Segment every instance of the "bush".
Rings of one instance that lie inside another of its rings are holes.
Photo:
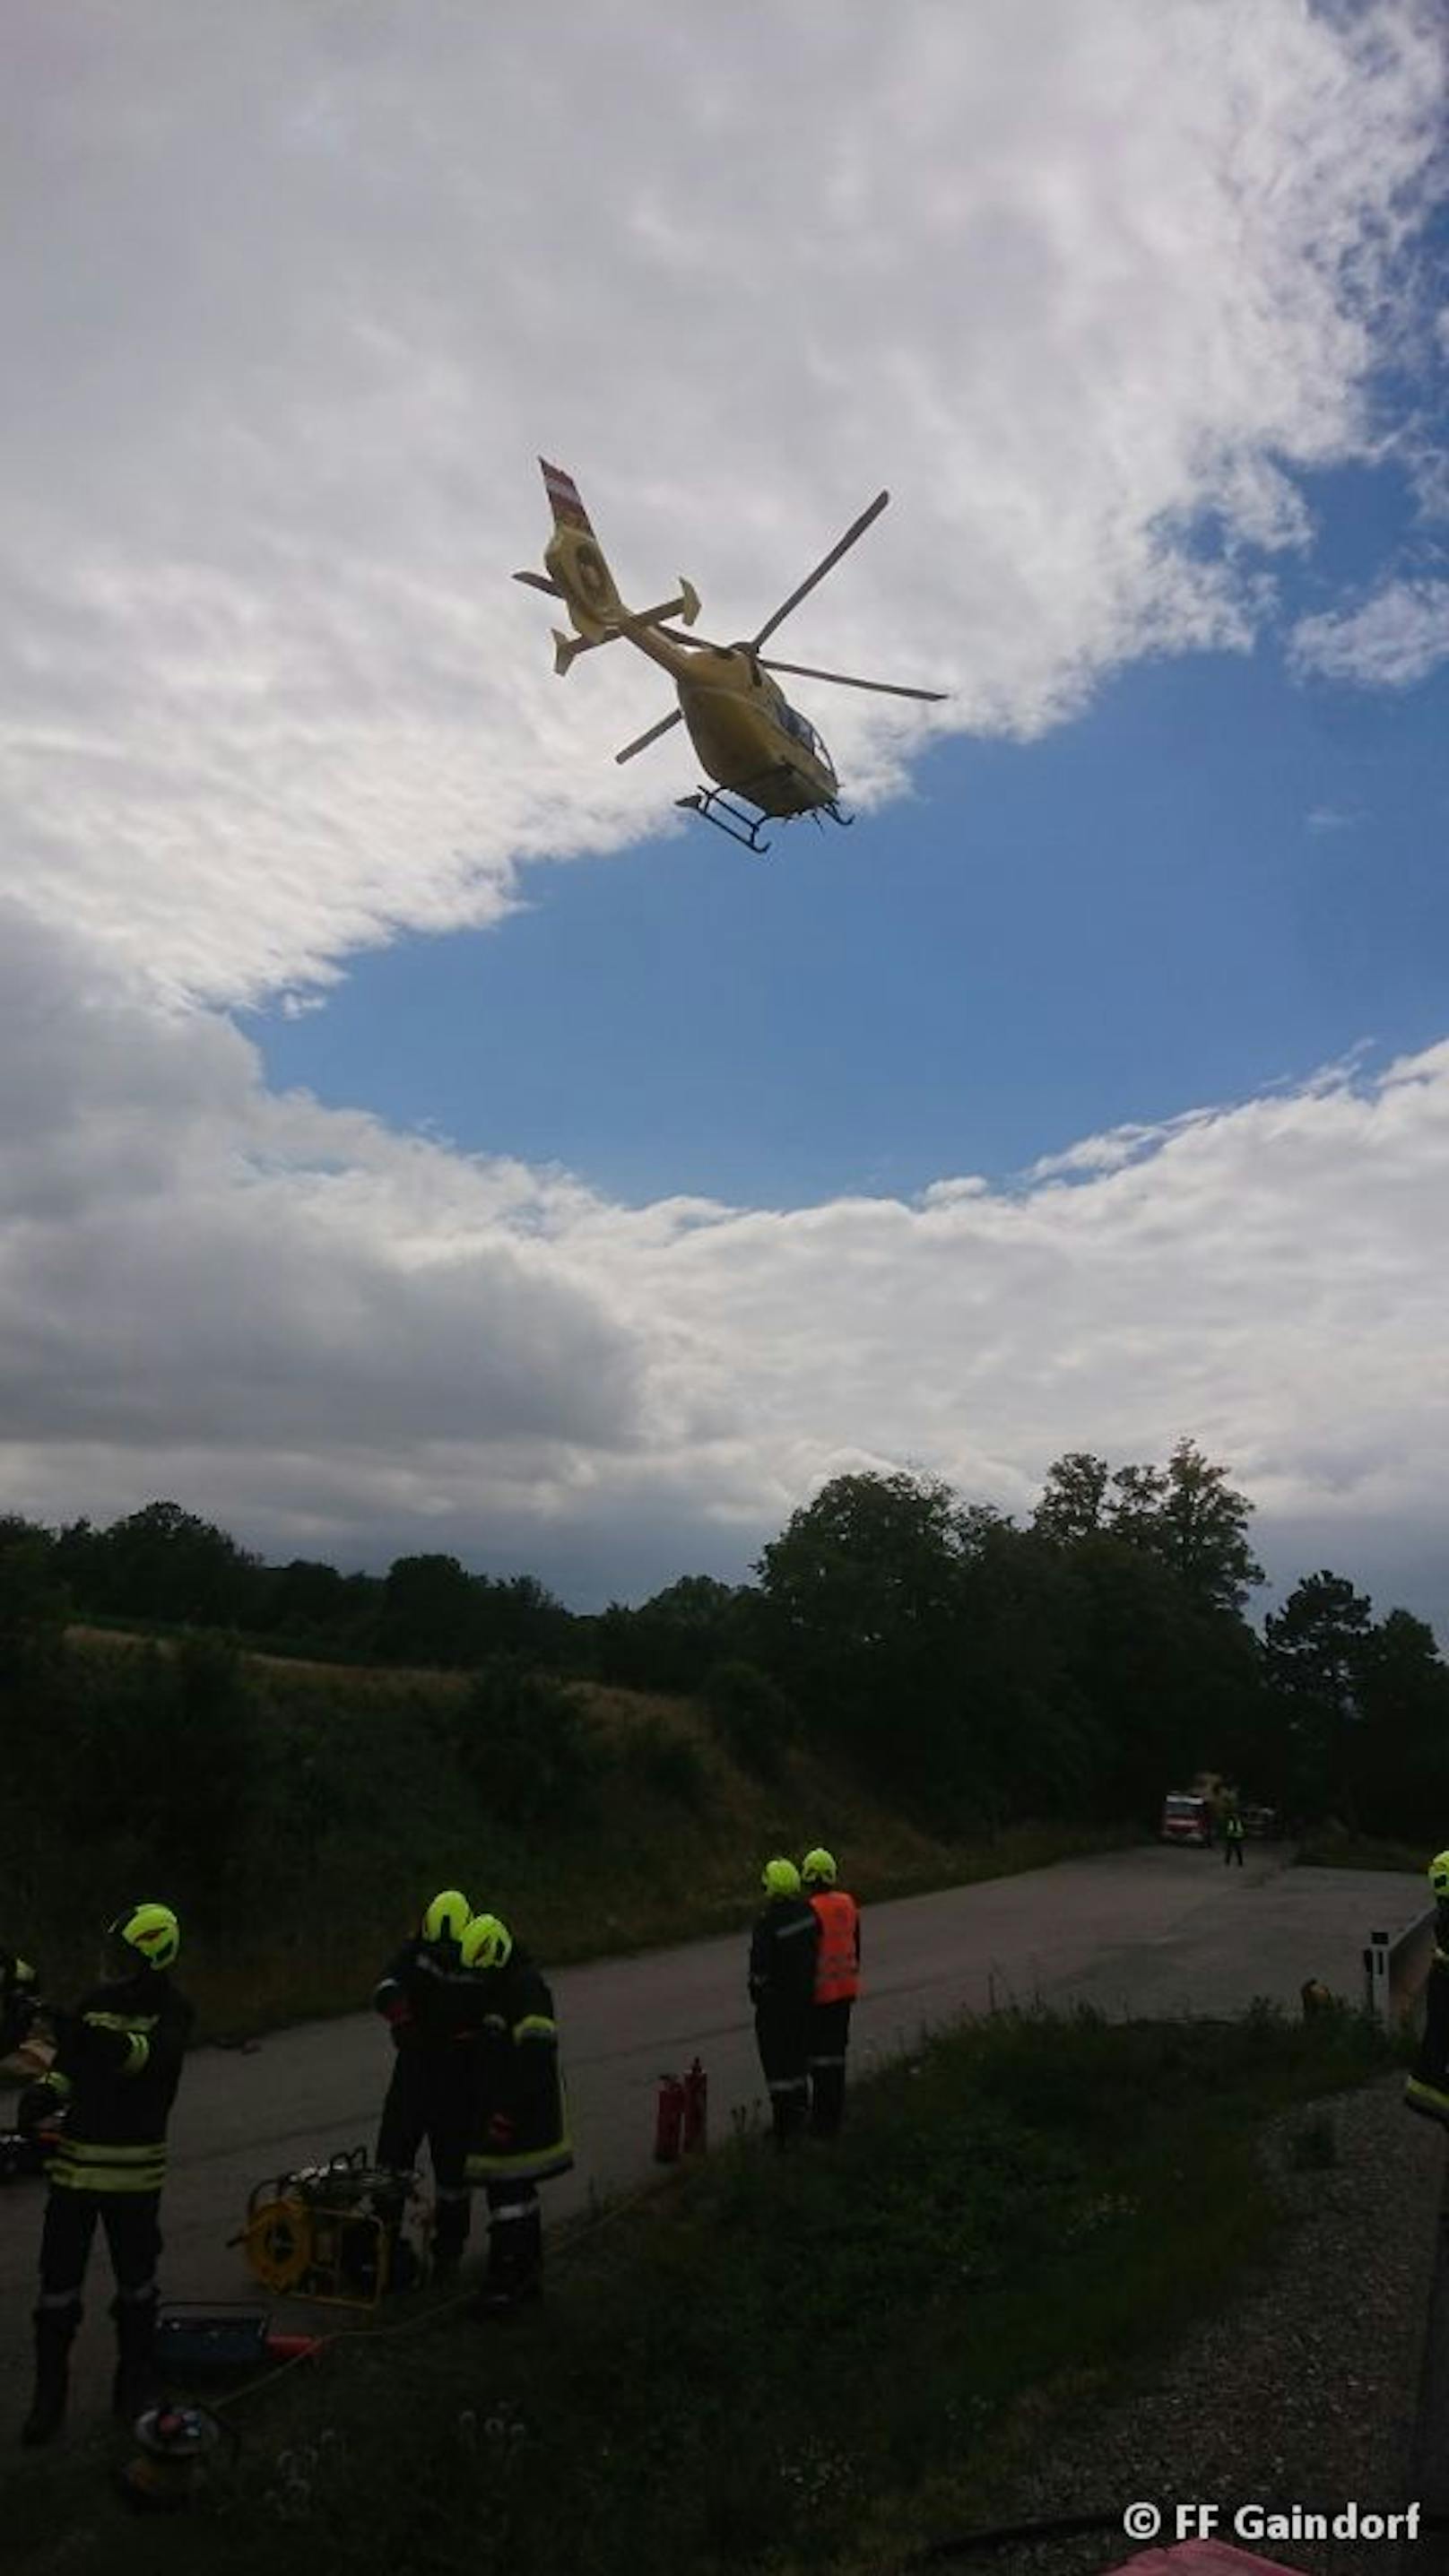
[[[708,1782],[705,1764],[698,1748],[692,1739],[653,1715],[627,1739],[623,1752],[624,1763],[650,1788],[698,1812],[707,1801]]]
[[[63,1793],[65,1826],[80,1843],[99,1846],[119,1875],[142,1876],[153,1893],[207,1923],[220,1920],[252,1817],[260,1782],[260,1745],[255,1705],[234,1652],[209,1640],[191,1639],[172,1656],[152,1648],[74,1677],[69,1704],[55,1713],[68,1741]]]
[[[527,1829],[547,1818],[550,1822],[577,1821],[588,1811],[596,1760],[586,1724],[575,1697],[517,1655],[499,1653],[480,1667],[459,1710],[449,1713],[444,1725],[456,1757],[487,1811],[505,1824]]]
[[[702,1696],[730,1754],[745,1769],[766,1782],[779,1778],[785,1750],[795,1733],[797,1721],[792,1704],[771,1677],[749,1662],[737,1660],[715,1665],[704,1679]]]

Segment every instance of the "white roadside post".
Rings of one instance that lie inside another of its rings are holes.
[[[1413,2006],[1429,1964],[1435,1915],[1431,1907],[1394,1933],[1372,1930],[1362,1954],[1365,1974],[1365,2003],[1368,2014],[1390,2028]]]

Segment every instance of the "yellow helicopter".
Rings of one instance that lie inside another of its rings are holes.
[[[871,681],[762,657],[760,648],[886,508],[890,495],[883,490],[807,577],[750,640],[724,646],[678,630],[671,618],[692,627],[699,612],[698,594],[682,576],[675,596],[638,612],[627,609],[617,590],[576,486],[567,472],[539,458],[555,526],[544,556],[545,572],[520,571],[513,578],[564,602],[576,632],[554,630],[555,670],[563,677],[580,654],[615,640],[626,639],[670,674],[678,692],[679,707],[616,753],[618,763],[630,760],[683,720],[711,785],[675,801],[761,854],[771,846],[758,836],[767,819],[825,814],[842,826],[853,819],[840,811],[840,785],[824,743],[768,674],[778,671],[918,701],[939,702],[946,693]]]

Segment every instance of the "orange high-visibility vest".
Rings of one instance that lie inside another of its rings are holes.
[[[809,1901],[822,1926],[817,1958],[814,2002],[823,2003],[854,1998],[859,1992],[858,1939],[859,1912],[853,1898],[843,1890],[830,1890],[811,1894]]]

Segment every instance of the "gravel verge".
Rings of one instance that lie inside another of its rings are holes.
[[[1172,2510],[1180,2502],[1208,2502],[1223,2509],[1218,2536],[1237,2548],[1308,2576],[1428,2576],[1441,2565],[1438,2545],[1234,2537],[1233,2514],[1242,2503],[1334,2513],[1352,2498],[1363,2511],[1387,2512],[1414,2500],[1410,2480],[1425,2465],[1416,2441],[1445,2172],[1445,2135],[1403,2109],[1401,2071],[1362,2089],[1292,2109],[1264,2129],[1261,2150],[1288,2231],[1280,2263],[1180,2344],[1152,2390],[1092,2415],[1079,2436],[1054,2434],[1050,2450],[1014,2498],[1010,2519],[1024,2522],[1154,2501],[1167,2515],[1163,2546],[1173,2539]],[[1157,2552],[1111,2534],[957,2559],[956,2567],[1011,2570],[1011,2576],[1093,2576]],[[1304,2170],[1292,2151],[1306,2127],[1331,2121],[1336,2150],[1333,2163]]]

